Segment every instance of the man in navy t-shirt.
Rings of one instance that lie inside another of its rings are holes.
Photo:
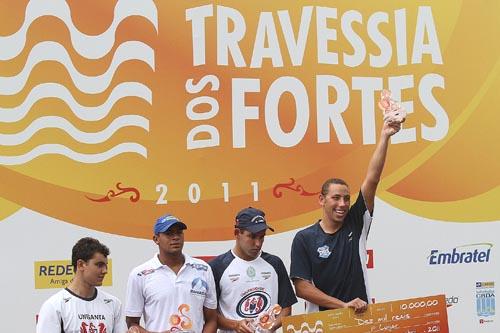
[[[379,142],[369,163],[367,173],[355,203],[350,207],[351,198],[349,187],[344,180],[335,178],[329,179],[323,184],[319,198],[319,202],[323,209],[323,216],[319,221],[305,229],[298,232],[292,242],[290,276],[294,283],[297,295],[307,301],[306,312],[312,312],[330,309],[351,307],[357,312],[362,312],[366,310],[369,299],[369,291],[367,286],[366,255],[366,242],[373,213],[375,193],[384,165],[390,137],[400,130],[402,124],[391,122],[384,122]]]

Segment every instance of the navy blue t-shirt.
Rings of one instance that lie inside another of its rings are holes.
[[[318,222],[305,229],[298,232],[294,238],[291,250],[291,262],[290,275],[292,279],[298,278],[312,282],[321,291],[344,302],[348,302],[356,298],[360,298],[368,302],[368,290],[366,282],[366,241],[371,221],[371,217],[364,202],[361,191],[354,205],[350,208],[341,228],[332,234],[325,233]],[[309,312],[319,309],[320,311],[328,309],[309,304]]]

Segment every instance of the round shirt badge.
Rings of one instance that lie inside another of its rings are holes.
[[[249,267],[248,267],[246,272],[248,277],[252,278],[255,277],[256,273],[255,269],[251,266]]]

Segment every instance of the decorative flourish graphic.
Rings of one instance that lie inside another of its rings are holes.
[[[88,76],[81,73],[77,70],[64,46],[59,43],[51,41],[45,41],[37,44],[32,48],[22,71],[14,76],[4,77],[0,77],[0,86],[4,95],[11,95],[19,93],[25,86],[34,67],[38,64],[45,61],[55,61],[64,65],[76,87],[83,93],[92,94],[102,93],[108,88],[118,67],[124,62],[132,60],[139,60],[145,63],[154,71],[154,50],[149,46],[139,41],[127,41],[119,45],[114,53],[111,64],[104,74],[95,76]]]
[[[115,48],[115,36],[119,23],[131,16],[139,16],[153,24],[158,32],[158,16],[156,7],[153,1],[143,1],[138,4],[130,0],[120,0],[115,4],[113,21],[106,31],[99,35],[86,35],[76,28],[70,6],[64,0],[55,0],[48,4],[44,1],[34,0],[27,3],[24,22],[17,32],[7,36],[0,37],[0,61],[11,63],[24,62],[16,74],[5,76],[0,73],[0,96],[6,97],[7,104],[0,104],[0,140],[0,165],[19,165],[27,163],[42,155],[61,155],[76,162],[88,164],[102,163],[120,154],[137,154],[147,159],[147,149],[133,137],[117,135],[116,132],[138,133],[133,127],[149,132],[149,119],[132,111],[128,111],[126,115],[115,115],[112,110],[122,99],[137,98],[152,106],[152,90],[143,83],[133,81],[128,78],[115,83],[119,67],[126,62],[135,67],[134,62],[143,62],[150,70],[155,71],[155,53],[152,47],[141,41],[135,40],[121,41]],[[29,29],[33,22],[42,17],[53,17],[62,21],[70,35],[70,45],[66,42],[42,40],[34,45],[25,60],[20,60],[25,49],[30,44],[27,40],[33,32]],[[87,75],[75,65],[81,62],[78,56],[70,55],[69,49],[76,51],[77,55],[93,62],[113,52],[111,62],[104,71],[99,74]],[[47,75],[41,81],[31,86],[31,81],[37,81],[39,67],[52,66],[46,63],[57,63],[63,66],[71,81],[62,83]],[[49,116],[38,116],[38,105],[55,101],[59,106],[62,101],[77,119],[64,112],[66,108],[52,107]],[[84,127],[90,126],[99,121],[106,122],[107,127],[100,131],[85,131]],[[64,131],[74,140],[70,143],[60,142],[55,133]],[[106,94],[105,98],[96,105],[87,105],[86,99],[102,98],[97,94]],[[6,125],[23,126],[22,130],[12,133]],[[111,146],[106,142],[117,139],[113,137],[123,137]],[[97,146],[99,150],[88,153],[90,145]],[[126,112],[123,106],[119,112]],[[14,105],[9,99],[16,101]],[[72,82],[73,86],[67,84]]]
[[[299,192],[299,195],[304,196],[314,196],[319,195],[320,192],[309,192],[304,189],[302,185],[299,184],[295,185],[295,181],[296,182],[294,178],[290,178],[290,182],[288,183],[280,183],[274,186],[273,191],[273,196],[277,198],[281,198],[283,196],[283,192],[280,189],[282,188],[294,191],[295,192]]]
[[[141,16],[153,23],[157,31],[158,25],[157,11],[153,1],[147,1],[121,0],[117,2],[115,9],[113,22],[105,32],[97,36],[91,36],[81,33],[75,26],[72,21],[70,8],[66,2],[62,0],[54,0],[49,3],[42,0],[35,0],[29,2],[26,9],[25,20],[21,28],[15,33],[9,36],[0,37],[0,43],[2,47],[0,50],[0,60],[7,60],[17,57],[23,50],[26,43],[26,36],[28,29],[33,21],[43,16],[53,16],[58,18],[63,21],[68,28],[71,36],[72,46],[78,53],[84,57],[91,59],[97,59],[106,55],[112,48],[114,44],[116,31],[117,27],[121,21],[130,16]]]
[[[309,332],[322,333],[323,331],[323,325],[322,321],[318,320],[316,322],[313,327],[311,327],[306,323],[302,323],[301,327],[300,328],[296,330],[294,326],[292,325],[288,325],[286,329],[286,332],[293,333],[300,333]]]
[[[132,202],[137,202],[140,198],[140,194],[139,190],[133,187],[121,187],[121,182],[116,183],[116,187],[119,191],[120,192],[116,192],[113,190],[109,190],[105,196],[101,198],[95,199],[85,196],[88,199],[95,202],[107,202],[111,201],[111,198],[119,196],[126,193],[130,192],[134,193],[128,198]]]

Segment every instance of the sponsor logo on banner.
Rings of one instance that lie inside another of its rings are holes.
[[[269,294],[262,289],[264,288],[258,288],[258,290],[251,289],[249,293],[248,293],[238,302],[237,306],[236,311],[239,316],[243,318],[255,318],[270,305],[271,298]]]
[[[482,317],[490,317],[495,315],[495,293],[494,282],[492,281],[490,282],[476,282],[476,304],[477,316]],[[487,320],[481,317],[480,323],[489,322],[493,321],[491,319]]]
[[[458,246],[450,250],[444,250],[432,249],[429,256],[427,257],[429,265],[440,265],[459,264],[482,263],[486,263],[490,261],[493,244],[489,243],[479,243],[475,244],[470,244]]]
[[[374,267],[374,250],[372,249],[367,249],[367,260],[366,265],[368,269],[373,269]]]
[[[459,303],[459,297],[455,296],[448,296],[450,297],[446,297],[447,308],[448,307],[450,307]]]
[[[57,261],[38,261],[34,262],[34,271],[35,289],[40,289],[63,288],[73,279],[74,272],[73,271],[73,267],[70,260],[61,260]],[[112,286],[112,260],[108,258],[108,272],[105,277],[102,284],[104,286]]]

